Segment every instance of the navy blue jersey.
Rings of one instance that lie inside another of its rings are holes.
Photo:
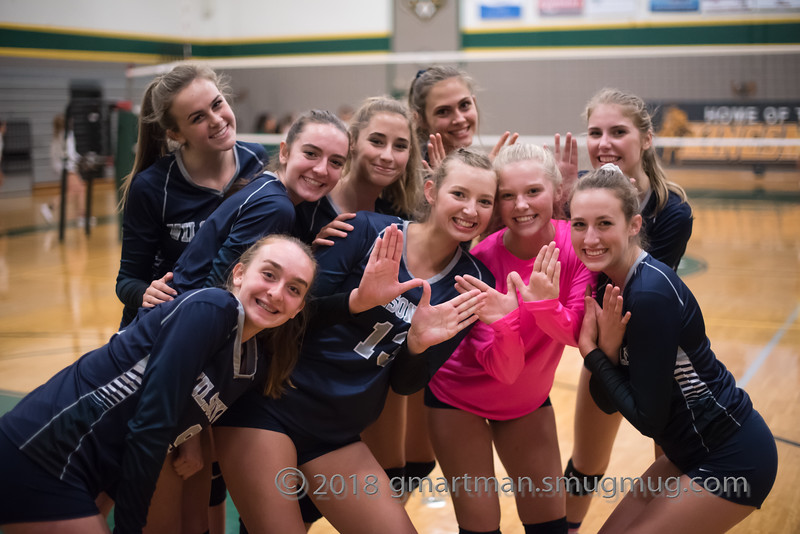
[[[599,349],[586,356],[585,364],[601,388],[593,387],[592,391],[599,406],[606,405],[608,400],[643,434],[654,438],[671,461],[684,470],[702,460],[708,453],[732,435],[753,409],[749,396],[736,386],[735,379],[714,354],[706,334],[702,313],[693,295],[672,269],[644,252],[629,273],[623,292],[624,308],[631,313],[621,351],[619,366],[614,366]],[[604,392],[609,400],[597,395]],[[602,302],[602,290],[597,297]]]
[[[693,219],[690,205],[686,202],[682,202],[680,197],[674,192],[670,191],[667,202],[664,207],[658,214],[654,213],[656,206],[656,197],[652,193],[642,210],[643,231],[647,241],[647,251],[656,259],[666,264],[675,271],[686,250],[687,244],[691,236],[693,224]]]
[[[265,172],[241,190],[224,201],[214,213],[209,216],[174,267],[172,285],[180,292],[199,287],[216,287],[224,285],[231,270],[241,255],[260,238],[269,234],[292,232],[295,220],[295,208],[288,196],[286,188],[274,174]]]
[[[296,208],[296,220],[294,234],[306,243],[312,243],[322,228],[343,212],[332,200],[328,194],[315,202],[307,202],[299,204]],[[376,200],[373,212],[396,216],[405,219],[410,219],[410,215],[398,212],[391,202],[379,197]]]
[[[198,186],[191,179],[183,166],[179,151],[161,158],[152,165],[135,176],[131,183],[122,221],[122,253],[116,287],[116,293],[124,306],[122,326],[127,325],[135,316],[142,303],[143,295],[153,279],[159,279],[172,270],[177,260],[207,217],[221,204],[226,193],[236,179],[243,178],[249,179],[263,169],[268,157],[264,147],[258,144],[237,142],[234,147],[236,172],[223,191]]]
[[[129,327],[115,334],[106,345],[86,354],[28,395],[0,420],[0,430],[27,455],[54,476],[70,484],[89,489],[92,495],[106,490],[116,501],[115,524],[122,530],[141,531],[153,491],[168,449],[181,443],[214,421],[245,391],[260,381],[267,366],[261,362],[255,337],[242,346],[241,337],[244,312],[238,300],[226,290],[214,288],[192,291],[139,314]]]
[[[411,320],[423,292],[421,286],[406,292],[386,305],[344,318],[338,323],[322,328],[309,329],[304,339],[298,364],[291,376],[292,385],[280,399],[263,399],[267,412],[291,432],[315,438],[327,443],[345,443],[354,439],[381,414],[389,386],[395,356],[402,352]],[[360,212],[349,222],[355,227],[346,238],[334,238],[335,245],[318,249],[319,273],[313,290],[315,295],[328,295],[350,291],[358,286],[375,240],[391,224],[399,224],[407,237],[408,223],[396,217],[368,212]],[[493,286],[494,280],[489,270],[459,246],[449,265],[440,273],[428,280],[432,288],[431,304],[435,305],[449,300],[458,295],[454,287],[456,274],[470,274]],[[468,327],[450,340],[430,348],[424,354],[408,356],[425,362],[428,380],[450,355],[467,332]],[[415,278],[406,266],[404,253],[397,278],[402,282]]]

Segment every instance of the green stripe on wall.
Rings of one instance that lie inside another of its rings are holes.
[[[102,36],[68,33],[51,32],[8,28],[0,28],[0,47],[32,49],[67,50],[75,50],[93,52],[100,52],[129,53],[173,57],[183,57],[183,44],[172,42]]]
[[[315,40],[305,41],[263,42],[227,44],[193,44],[192,49],[192,55],[200,57],[209,58],[282,55],[363,52],[386,52],[390,50],[391,43],[389,36],[385,37]]]
[[[67,50],[87,52],[149,55],[172,58],[182,58],[184,49],[182,43],[154,40],[67,33],[0,27],[0,48],[62,51]],[[354,38],[234,43],[214,43],[192,44],[192,55],[196,57],[214,58],[300,54],[342,53],[353,52],[385,52],[390,50],[392,39],[388,36],[380,37],[360,37]]]
[[[800,23],[754,23],[752,24],[719,25],[663,26],[599,28],[585,29],[565,29],[480,33],[463,33],[461,37],[463,49],[553,47],[608,46],[723,45],[782,44],[800,44]]]

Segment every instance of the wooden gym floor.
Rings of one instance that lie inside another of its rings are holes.
[[[795,505],[800,474],[800,321],[800,171],[771,171],[757,179],[750,170],[670,169],[669,176],[688,189],[695,214],[694,230],[680,274],[700,301],[713,349],[750,395],[776,436],[780,464],[776,485],[763,507],[732,531],[738,533],[800,532],[800,516]],[[98,220],[88,237],[75,225],[69,227],[61,244],[56,227],[45,224],[39,208],[56,194],[55,190],[38,190],[32,195],[13,195],[0,189],[0,414],[10,408],[16,400],[84,353],[105,343],[118,326],[122,307],[114,293],[120,253],[113,183],[103,180],[96,185],[93,210]],[[563,460],[571,451],[575,388],[581,363],[577,350],[566,349],[551,396],[556,413]],[[632,477],[641,474],[653,459],[652,442],[623,422],[606,477]],[[416,495],[411,498],[406,507],[419,531],[426,534],[457,533],[451,504],[446,495]],[[620,498],[609,493],[597,496],[581,531],[586,533],[596,532]],[[522,533],[512,497],[501,497],[503,533]],[[334,532],[323,520],[310,531],[315,534]],[[229,507],[229,532],[237,532],[234,511]],[[498,478],[506,475],[498,462]],[[438,467],[431,476],[441,476]]]

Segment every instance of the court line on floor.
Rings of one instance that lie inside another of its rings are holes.
[[[756,359],[750,364],[741,380],[738,381],[737,386],[741,388],[745,387],[772,353],[773,350],[777,345],[790,327],[797,319],[800,312],[800,304],[798,304],[772,338],[761,351]]]

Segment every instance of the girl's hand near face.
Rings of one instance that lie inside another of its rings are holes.
[[[571,132],[568,132],[565,137],[565,141],[563,151],[561,147],[561,136],[557,133],[554,137],[554,155],[560,172],[562,176],[562,185],[568,194],[578,179],[578,152],[577,139],[572,136]]]
[[[343,213],[338,215],[335,219],[322,228],[317,235],[312,244],[314,247],[321,246],[332,246],[334,242],[329,239],[335,237],[345,238],[349,232],[353,230],[353,226],[345,222],[346,221],[355,217],[356,213]]]
[[[519,137],[519,134],[516,132],[512,134],[507,130],[500,138],[488,155],[489,160],[493,162],[496,157],[499,153],[502,148],[507,145],[509,146],[515,144]]]
[[[515,275],[513,282],[525,302],[556,299],[559,297],[561,264],[558,260],[559,251],[554,241],[541,248],[535,260],[532,272],[527,286],[523,283],[521,277],[515,272],[511,274]]]
[[[484,303],[476,313],[478,317],[483,323],[490,324],[506,316],[518,307],[518,297],[511,280],[512,275],[520,276],[515,272],[508,274],[507,282],[508,292],[505,294],[501,293],[491,286],[471,275],[461,276],[457,274],[455,278],[456,282],[455,287],[460,294],[465,294],[475,290],[479,290],[486,295]]]
[[[162,302],[171,301],[177,295],[177,291],[168,285],[168,282],[172,280],[173,276],[173,272],[167,272],[161,279],[153,280],[145,292],[142,299],[142,306],[144,307],[151,308]]]
[[[366,267],[358,287],[352,291],[349,298],[351,313],[359,313],[377,306],[385,305],[401,294],[415,287],[422,285],[423,280],[416,278],[402,283],[398,281],[399,267],[403,249],[403,233],[396,225],[392,224],[384,232],[383,237],[378,237],[375,242]]]
[[[430,347],[446,341],[471,324],[478,320],[478,312],[486,298],[486,294],[478,290],[473,290],[459,295],[450,300],[434,306],[430,305],[431,289],[429,282],[423,281],[423,295],[413,315],[407,338],[408,349],[413,354],[420,354]]]
[[[432,173],[439,167],[447,155],[443,142],[441,134],[437,133],[429,135],[429,141],[427,146],[428,150],[428,161],[423,160],[422,163],[425,170]]]
[[[603,305],[597,316],[598,341],[597,345],[615,365],[619,365],[619,354],[626,328],[631,316],[630,312],[623,312],[623,301],[620,288],[607,284],[603,299]]]

